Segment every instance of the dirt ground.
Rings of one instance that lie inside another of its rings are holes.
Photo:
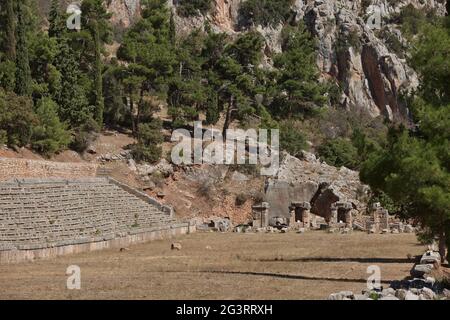
[[[130,247],[128,251],[108,250],[61,257],[55,259],[12,265],[0,265],[0,299],[233,299],[326,299],[330,293],[345,290],[359,292],[366,287],[367,266],[378,265],[381,269],[382,282],[386,285],[388,281],[400,279],[408,276],[413,263],[406,256],[422,254],[424,247],[418,243],[414,234],[386,235],[370,235],[360,232],[346,235],[316,231],[303,234],[292,233],[280,234],[240,234],[198,233],[183,236],[175,240],[182,244],[182,251],[171,251],[170,246],[174,240],[163,240]],[[71,265],[78,265],[81,269],[81,290],[67,290],[65,270]]]

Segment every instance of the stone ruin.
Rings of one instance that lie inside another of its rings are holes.
[[[252,211],[252,220],[253,228],[265,228],[270,227],[298,229],[304,230],[324,228],[343,230],[359,230],[371,233],[391,233],[413,232],[414,228],[410,225],[395,219],[378,202],[368,210],[367,200],[370,189],[360,182],[358,172],[350,170],[344,167],[338,169],[318,160],[313,154],[303,152],[302,160],[285,153],[281,154],[283,158],[276,176],[268,179],[266,183],[265,197],[267,202],[253,206]]]
[[[283,158],[276,176],[268,179],[265,190],[266,201],[270,205],[269,222],[274,218],[284,218],[290,222],[300,222],[307,227],[312,221],[318,228],[320,224],[337,225],[341,224],[352,228],[355,217],[366,211],[366,200],[369,188],[360,182],[358,172],[350,170],[344,167],[339,169],[320,161],[312,154],[304,152],[302,159],[295,158],[286,153],[282,154]],[[303,221],[310,215],[310,223]]]
[[[0,263],[15,262],[70,253],[88,251],[143,242],[195,231],[188,223],[178,223],[174,218],[172,208],[161,204],[156,200],[141,192],[110,178],[88,178],[72,180],[55,178],[51,179],[21,179],[0,183]]]

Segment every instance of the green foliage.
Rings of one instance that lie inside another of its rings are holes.
[[[82,15],[85,25],[89,31],[93,45],[93,49],[92,49],[94,57],[93,70],[93,97],[91,103],[95,106],[94,117],[100,127],[103,125],[103,119],[104,105],[102,75],[103,70],[102,55],[103,47],[105,43],[110,41],[111,33],[111,28],[108,21],[112,15],[107,12],[102,0],[83,0],[81,7]]]
[[[449,245],[450,231],[450,117],[450,92],[448,87],[450,42],[449,31],[445,25],[427,25],[421,28],[413,49],[411,61],[419,73],[421,80],[421,87],[413,99],[412,110],[415,126],[408,130],[403,126],[391,128],[388,137],[388,142],[384,149],[378,149],[372,152],[362,167],[361,174],[362,181],[369,184],[376,191],[382,191],[400,207],[402,217],[416,219],[427,231],[427,238],[433,236],[439,236],[441,242]]]
[[[48,19],[49,21],[49,26],[48,33],[49,37],[54,37],[58,38],[62,36],[64,32],[64,20],[62,16],[60,11],[59,0],[52,0]]]
[[[0,91],[0,129],[2,137],[2,140],[5,140],[5,133],[6,133],[8,145],[25,146],[30,143],[32,135],[32,128],[38,123],[38,119],[33,111],[33,104],[31,99],[27,97],[19,96],[13,93]]]
[[[151,122],[139,125],[138,138],[138,142],[132,148],[132,153],[134,158],[138,161],[146,161],[152,163],[157,162],[161,157],[162,153],[162,149],[160,145],[163,141],[161,131],[162,125],[161,120],[157,119],[153,119]]]
[[[428,11],[420,9],[415,8],[411,3],[401,9],[401,11],[398,15],[394,15],[391,20],[396,23],[400,24],[402,33],[404,36],[410,39],[419,33],[420,29],[428,22],[433,22],[436,18],[434,11]]]
[[[270,107],[273,114],[278,117],[290,117],[308,114],[314,114],[319,108],[324,106],[327,102],[326,92],[327,86],[318,82],[319,72],[316,63],[316,47],[315,42],[310,33],[301,25],[297,27],[286,27],[283,34],[283,52],[275,57],[274,62],[275,67],[278,68],[277,75],[277,93]]]
[[[318,148],[318,153],[323,160],[329,164],[338,167],[344,166],[351,169],[355,169],[358,164],[358,150],[353,146],[352,142],[346,139],[340,138],[335,138],[337,139],[330,140],[325,143]]]
[[[416,70],[420,75],[420,94],[427,100],[434,104],[446,104],[450,103],[450,88],[449,84],[450,78],[450,28],[440,25],[436,26],[430,25],[425,25],[414,43],[410,61]]]
[[[299,129],[297,124],[293,121],[287,121],[281,123],[280,128],[280,145],[281,149],[286,151],[293,156],[298,157],[301,155],[302,150],[308,150],[308,145],[305,137],[303,133]]]
[[[15,72],[16,68],[14,62],[9,60],[5,60],[0,62],[0,87],[1,87],[8,91],[13,91],[15,87]]]
[[[16,66],[16,75],[15,73],[16,85],[15,92],[19,95],[27,96],[31,94],[32,86],[32,82],[30,66],[29,61],[25,20],[24,14],[24,6],[21,2],[16,6],[18,7],[17,18],[17,43]]]
[[[43,98],[38,103],[35,112],[39,121],[39,123],[33,128],[32,141],[32,148],[41,153],[47,155],[51,155],[66,148],[70,144],[71,136],[64,124],[60,122],[57,112],[58,108],[57,104],[49,98]]]
[[[55,99],[59,106],[58,114],[62,120],[68,122],[72,128],[81,126],[88,121],[92,114],[88,104],[84,89],[80,83],[80,78],[81,78],[79,66],[76,60],[75,54],[66,41],[60,44],[60,51],[56,61],[57,68],[61,75],[61,90],[57,95]]]
[[[14,0],[6,0],[5,3],[6,10],[4,15],[5,21],[6,36],[5,37],[4,46],[7,58],[11,61],[15,61],[16,57],[16,17],[14,7]]]
[[[370,208],[376,203],[380,203],[383,208],[389,211],[390,215],[391,214],[401,215],[401,210],[402,210],[401,206],[397,205],[394,200],[393,200],[385,193],[382,191],[378,190],[374,192],[370,198],[368,203],[368,207]]]
[[[177,9],[177,13],[182,16],[186,17],[193,16],[197,16],[203,14],[203,15],[208,13],[211,8],[212,1],[210,0],[178,0]]]
[[[105,72],[103,79],[103,88],[105,103],[104,122],[112,126],[119,126],[117,125],[129,126],[131,117],[129,110],[124,102],[125,93],[124,88],[121,82],[121,68],[114,62],[113,62]]]
[[[291,7],[294,1],[290,0],[248,0],[240,4],[239,12],[241,19],[241,26],[247,27],[252,25],[273,26],[286,21],[290,16],[292,12]]]

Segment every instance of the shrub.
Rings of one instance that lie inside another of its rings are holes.
[[[156,162],[161,158],[162,154],[162,148],[160,145],[163,141],[162,132],[161,134],[162,123],[160,119],[153,119],[150,123],[139,124],[138,129],[138,143],[132,146],[132,153],[134,158],[138,161],[144,161],[152,163]]]
[[[64,124],[60,122],[57,113],[58,106],[54,101],[49,98],[43,98],[38,103],[36,109],[36,114],[40,123],[33,128],[32,148],[37,151],[44,154],[49,155],[53,154],[67,147],[71,141],[71,137]]]
[[[358,158],[358,151],[349,140],[341,138],[335,138],[337,139],[330,140],[321,145],[318,149],[319,156],[329,164],[338,167],[344,166],[351,169],[356,169],[359,163]]]
[[[38,119],[33,110],[33,103],[31,99],[27,97],[22,97],[10,92],[6,93],[0,90],[0,131],[3,132],[3,140],[7,140],[7,144],[10,145],[25,146],[31,142],[32,132],[32,128],[38,123]]]
[[[197,16],[201,14],[206,14],[211,8],[211,0],[179,0],[178,3],[177,9],[177,13],[185,17],[193,16]]]
[[[253,25],[274,26],[287,20],[292,12],[291,8],[293,1],[291,0],[247,0],[241,4],[239,11],[240,19],[240,25],[243,27],[247,27]]]
[[[306,138],[296,125],[294,121],[288,121],[280,124],[280,145],[281,149],[286,151],[293,156],[296,157],[300,156],[302,151],[308,149],[308,145],[306,142]]]
[[[248,198],[247,194],[241,193],[237,195],[236,198],[235,202],[236,206],[241,206],[247,202]]]
[[[83,125],[79,127],[74,129],[74,136],[70,148],[78,152],[84,152],[94,140],[96,133],[99,129],[98,125],[96,121],[90,117],[86,121]]]

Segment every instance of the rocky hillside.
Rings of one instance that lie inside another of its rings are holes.
[[[392,118],[401,119],[408,115],[408,110],[399,100],[400,93],[413,89],[418,85],[417,75],[408,65],[404,55],[391,47],[387,38],[395,36],[400,43],[406,43],[398,25],[390,21],[391,17],[399,14],[404,7],[411,5],[421,10],[441,15],[446,13],[446,1],[432,0],[425,1],[413,0],[394,1],[386,0],[358,1],[346,0],[296,0],[292,8],[296,20],[303,20],[309,29],[317,36],[319,43],[318,65],[324,78],[335,78],[344,92],[340,102],[347,107],[354,106],[365,109],[373,116],[383,115]],[[242,0],[214,0],[210,14],[191,17],[184,17],[177,15],[177,5],[175,0],[170,0],[169,4],[175,14],[175,20],[179,34],[187,33],[195,28],[202,28],[207,20],[217,32],[236,33],[242,31],[242,18],[239,10]],[[127,26],[138,16],[140,0],[110,0],[109,8],[113,13],[114,22]],[[273,26],[255,26],[266,38],[266,60],[270,64],[270,56],[281,51],[280,39],[283,25]],[[381,22],[379,26],[373,27],[373,22]]]
[[[437,15],[446,15],[448,5],[445,0],[404,0],[400,1],[384,0],[293,0],[292,17],[298,21],[303,20],[307,26],[318,38],[319,53],[317,63],[324,79],[335,78],[342,90],[341,104],[348,108],[353,106],[365,109],[373,116],[383,115],[392,119],[404,119],[408,114],[408,109],[399,99],[401,93],[414,89],[418,84],[417,75],[408,65],[404,54],[395,48],[391,43],[407,45],[399,26],[392,18],[399,14],[406,6],[411,5],[424,12],[432,12]],[[235,34],[250,26],[248,21],[242,21],[240,6],[246,0],[212,0],[212,6],[208,13],[188,16],[177,14],[180,0],[169,0],[168,4],[172,9],[179,34],[187,34],[195,28],[203,28],[207,21],[215,31]],[[109,11],[113,13],[112,21],[117,27],[126,28],[138,18],[141,7],[141,0],[107,0]],[[265,26],[254,26],[266,39],[265,51],[267,65],[271,63],[271,55],[281,51],[281,34],[283,23],[277,25]],[[47,11],[50,0],[40,0],[39,4],[43,11]],[[71,1],[63,0],[64,5]]]

